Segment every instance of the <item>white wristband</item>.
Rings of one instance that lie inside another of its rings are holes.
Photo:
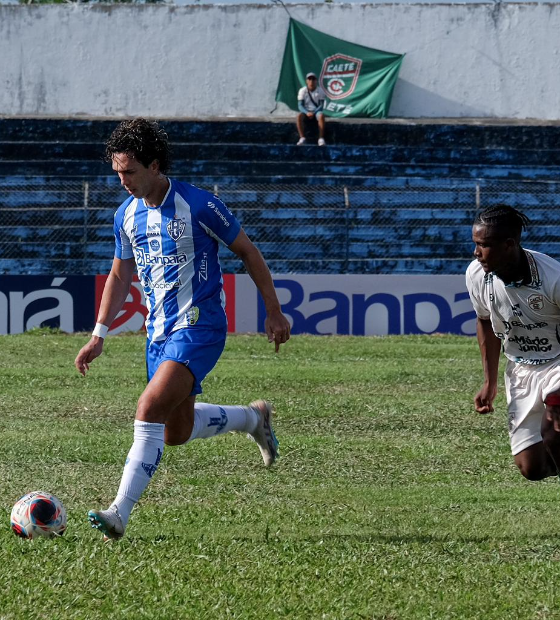
[[[92,333],[93,336],[97,336],[101,338],[105,339],[107,334],[109,330],[108,326],[105,325],[101,323],[96,323],[95,327]]]

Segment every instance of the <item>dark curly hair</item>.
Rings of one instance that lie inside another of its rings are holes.
[[[105,158],[106,162],[112,162],[114,156],[119,153],[126,153],[129,157],[133,157],[147,167],[156,159],[159,163],[159,170],[165,174],[169,168],[171,156],[167,133],[156,122],[141,118],[121,122],[113,132],[106,143]]]
[[[525,214],[507,205],[500,204],[484,210],[477,214],[474,221],[474,225],[481,225],[496,228],[496,237],[521,239],[522,230],[526,230],[531,221]]]

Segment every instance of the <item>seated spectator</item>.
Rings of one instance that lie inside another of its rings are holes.
[[[299,90],[298,95],[298,108],[300,112],[297,117],[297,127],[299,135],[298,146],[306,144],[305,130],[305,126],[308,121],[315,119],[317,120],[319,131],[318,145],[323,147],[326,143],[324,138],[325,128],[325,118],[323,112],[323,108],[326,96],[324,91],[317,84],[317,76],[311,72],[306,74],[306,85]]]

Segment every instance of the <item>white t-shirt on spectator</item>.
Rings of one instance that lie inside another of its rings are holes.
[[[299,90],[297,99],[302,102],[305,109],[310,112],[314,112],[318,106],[325,102],[326,95],[322,88],[318,87],[313,91],[309,91],[309,89],[305,86]]]

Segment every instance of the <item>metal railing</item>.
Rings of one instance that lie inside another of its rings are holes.
[[[275,273],[461,273],[471,257],[470,229],[477,209],[499,203],[509,204],[524,211],[533,221],[524,241],[527,246],[560,258],[560,183],[471,179],[383,178],[374,177],[351,186],[321,185],[287,185],[269,184],[215,185],[204,188],[219,196],[236,215]],[[37,177],[0,179],[0,274],[86,274],[103,273],[109,270],[114,250],[113,215],[117,207],[127,196],[114,177],[79,180]],[[240,262],[225,249],[221,253],[224,272],[238,272],[241,268]]]

